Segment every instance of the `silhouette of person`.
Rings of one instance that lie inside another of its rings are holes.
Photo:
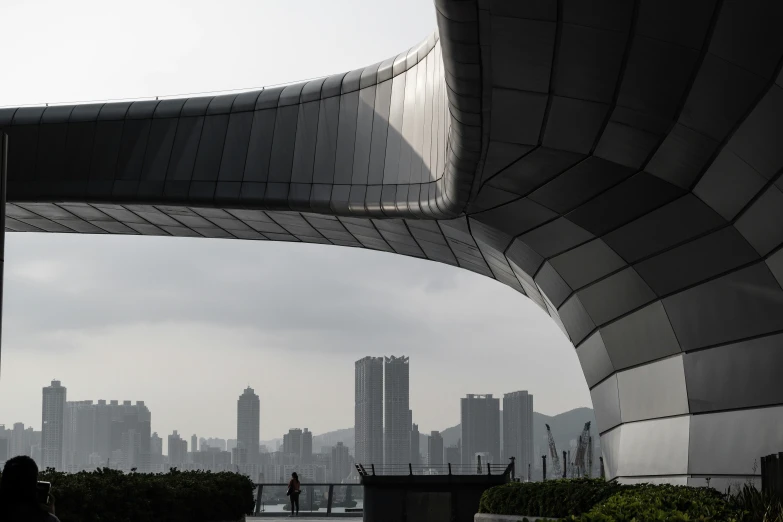
[[[39,502],[37,488],[38,468],[34,460],[27,456],[17,456],[8,460],[5,464],[0,481],[0,519],[4,522],[61,522],[53,513],[54,509],[53,502],[43,505]]]
[[[298,515],[299,511],[299,496],[301,492],[300,487],[300,482],[297,473],[293,471],[292,476],[288,484],[288,490],[287,494],[290,496],[291,506],[291,517]]]

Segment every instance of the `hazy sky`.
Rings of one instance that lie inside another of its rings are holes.
[[[366,355],[409,355],[411,359],[411,407],[422,432],[459,423],[459,398],[467,393],[501,393],[526,389],[535,395],[535,411],[553,414],[591,403],[574,349],[547,315],[526,298],[495,281],[450,266],[383,253],[341,247],[233,240],[9,233],[6,238],[5,292],[0,387],[0,423],[22,422],[41,429],[41,388],[57,377],[68,389],[68,400],[102,399],[145,400],[151,409],[153,430],[164,436],[175,429],[186,435],[236,437],[236,398],[248,384],[261,396],[261,439],[280,437],[290,427],[307,427],[316,433],[353,426],[354,361]],[[430,0],[355,0],[155,1],[113,2],[4,0],[0,5],[4,45],[0,105],[149,96],[262,86],[350,70],[394,55],[427,37],[436,25]]]

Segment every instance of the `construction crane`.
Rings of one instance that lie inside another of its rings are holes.
[[[589,436],[589,440],[587,450],[587,460],[586,477],[591,478],[593,467],[593,445],[592,436]]]
[[[578,438],[578,444],[574,461],[576,476],[581,477],[589,476],[589,467],[586,461],[592,461],[592,454],[588,455],[591,451],[591,441],[590,430],[591,422],[587,421],[581,434]]]
[[[550,427],[547,423],[546,425],[550,455],[552,460],[553,473],[555,477],[559,478],[561,476],[562,470],[560,465],[560,461],[554,440]]]

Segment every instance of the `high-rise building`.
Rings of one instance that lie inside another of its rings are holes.
[[[438,466],[443,464],[444,452],[444,444],[443,439],[439,431],[432,431],[428,439],[428,453],[427,464],[430,466]]]
[[[355,452],[356,462],[368,467],[372,464],[380,465],[384,462],[383,422],[384,418],[383,409],[383,357],[366,357],[355,362]]]
[[[64,420],[63,451],[63,471],[74,473],[90,468],[90,455],[94,452],[95,438],[95,408],[92,401],[66,401]]]
[[[237,445],[242,451],[236,453],[240,462],[234,462],[234,464],[256,464],[258,460],[260,432],[260,403],[258,395],[255,394],[253,389],[248,386],[240,396],[237,402]]]
[[[207,447],[216,448],[222,451],[227,451],[230,453],[231,449],[236,446],[235,445],[231,448],[227,448],[227,444],[225,439],[217,438],[210,438],[205,439],[205,443]]]
[[[410,435],[411,427],[409,423],[409,358],[404,356],[400,357],[385,357],[384,366],[384,465],[391,465],[408,464],[410,460]]]
[[[90,460],[100,465],[122,470],[129,471],[134,468],[141,472],[151,472],[151,451],[150,447],[151,427],[151,413],[143,401],[138,401],[134,404],[129,400],[124,400],[121,405],[117,400],[106,401],[102,399],[90,407],[93,411],[89,414],[93,421],[93,444],[91,453],[95,454]]]
[[[163,449],[162,438],[158,436],[157,432],[151,433],[150,442],[150,472],[154,473],[163,472]]]
[[[463,464],[471,465],[476,463],[476,455],[482,453],[482,464],[487,462],[500,463],[500,400],[490,395],[478,395],[470,394],[465,398],[461,399],[461,410],[462,452],[461,459]]]
[[[232,471],[231,460],[231,453],[216,448],[205,446],[203,451],[190,452],[193,460],[193,468],[195,469],[215,472]]]
[[[313,456],[313,434],[307,429],[309,428],[304,428],[304,430],[302,433],[301,443],[300,460],[301,464],[306,465],[312,464]]]
[[[60,381],[53,380],[50,386],[43,388],[42,421],[42,464],[44,469],[48,468],[63,469],[63,448],[64,420],[67,389],[61,385]]]
[[[410,434],[410,458],[409,462],[413,465],[420,465],[420,435],[418,425],[411,423],[412,428]]]
[[[533,461],[533,395],[524,390],[505,394],[503,400],[503,462],[508,463],[510,457],[515,457],[516,475],[523,477],[527,476],[528,465],[532,465]]]
[[[338,442],[331,450],[330,466],[330,481],[336,483],[340,483],[350,475],[351,471],[351,458],[347,447],[342,442]]]
[[[283,435],[283,453],[294,455],[301,458],[303,433],[301,429],[296,428],[294,429],[289,429],[288,433]]]
[[[461,464],[461,450],[458,440],[458,445],[454,446],[449,446],[444,449],[444,459],[446,464]]]
[[[191,435],[190,451],[191,453],[195,453],[195,452],[199,451],[198,440],[198,438],[196,434]]]
[[[170,467],[180,467],[187,462],[187,441],[181,438],[181,437],[175,429],[172,434],[168,436],[168,454]]]
[[[9,454],[10,442],[9,438],[3,437],[0,440],[0,462],[5,462],[10,458]]]
[[[31,448],[32,445],[23,423],[14,423],[11,435],[10,452],[11,457],[22,455],[30,456]]]

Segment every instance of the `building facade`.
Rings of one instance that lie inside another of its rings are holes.
[[[461,459],[463,465],[471,465],[476,463],[476,454],[482,454],[482,463],[486,463],[488,458],[490,463],[500,463],[501,456],[500,445],[500,403],[498,398],[494,398],[492,394],[482,395],[470,394],[465,398],[461,399],[461,430],[462,452]]]
[[[313,464],[313,433],[308,430],[308,428],[304,428],[302,435],[300,455],[300,462],[305,465]]]
[[[297,428],[293,429],[289,429],[288,433],[283,435],[283,444],[282,451],[287,454],[294,455],[298,458],[301,458],[303,433],[301,429]]]
[[[163,448],[163,440],[156,432],[152,432],[150,439],[150,473],[159,473],[164,471]]]
[[[444,459],[446,464],[461,464],[461,449],[459,445],[455,446],[449,446],[444,449]]]
[[[420,446],[420,435],[418,425],[411,422],[410,441],[410,453],[409,462],[413,465],[421,465]]]
[[[238,453],[239,460],[234,464],[256,464],[258,460],[260,431],[260,401],[258,395],[255,394],[253,389],[248,386],[240,396],[237,402],[237,448],[243,450]]]
[[[352,460],[347,447],[342,442],[338,442],[331,450],[330,459],[330,481],[337,483],[341,483],[351,474],[352,468]]]
[[[533,463],[533,395],[524,390],[505,394],[503,398],[503,439],[502,462],[508,463],[510,457],[515,457],[516,475],[527,477],[528,469]]]
[[[90,469],[90,458],[94,451],[95,441],[95,408],[92,401],[66,401],[64,420],[63,451],[63,470],[70,473]]]
[[[188,444],[175,429],[172,434],[168,436],[168,463],[170,468],[181,468],[187,464],[188,458]]]
[[[43,468],[54,468],[58,470],[63,470],[63,460],[64,422],[67,389],[57,380],[53,380],[50,386],[43,388],[42,421],[42,434],[41,451]]]
[[[372,464],[379,465],[383,464],[384,446],[384,436],[383,425],[384,417],[383,406],[383,358],[377,357],[365,357],[355,363],[355,455],[357,463],[367,466]]]
[[[410,461],[410,430],[409,373],[409,358],[405,356],[398,357],[393,356],[384,358],[384,465],[407,465]]]
[[[441,466],[444,462],[444,442],[442,436],[439,431],[432,431],[428,438],[428,445],[427,462],[428,466]]]

